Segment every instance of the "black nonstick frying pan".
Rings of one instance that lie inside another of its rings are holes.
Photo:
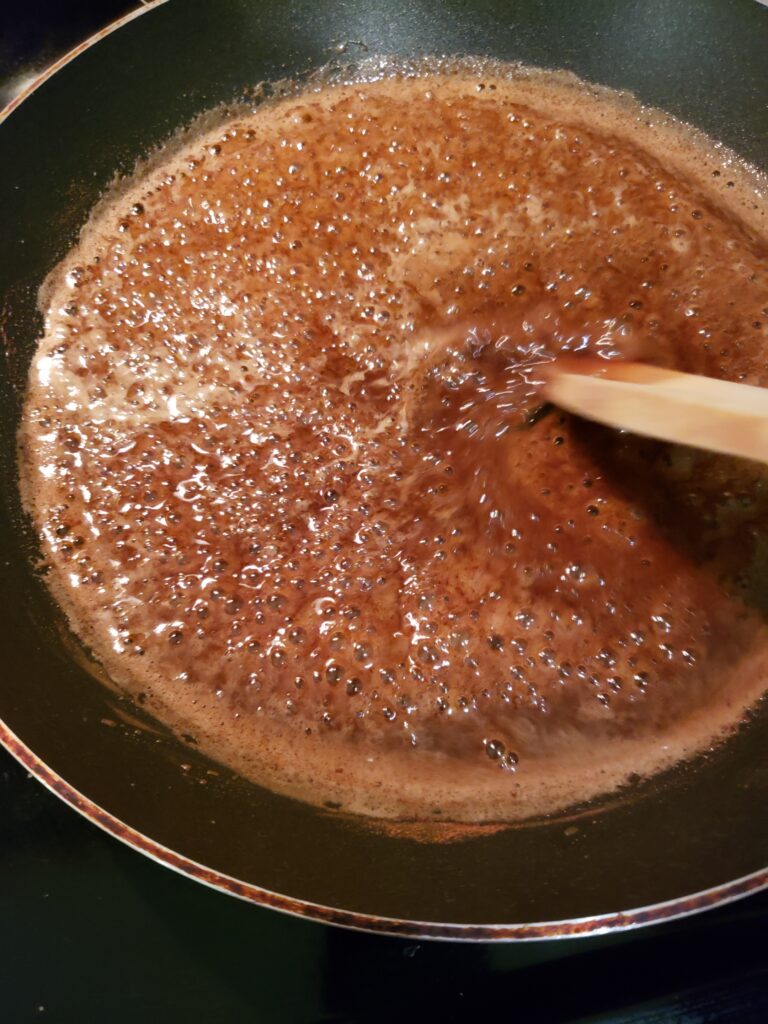
[[[32,568],[36,546],[18,507],[14,444],[27,368],[42,324],[35,302],[40,283],[73,243],[93,204],[117,174],[130,172],[140,157],[208,107],[246,97],[255,83],[301,74],[330,60],[353,61],[365,54],[477,54],[573,71],[585,79],[623,89],[700,127],[757,164],[768,168],[768,10],[754,0],[612,0],[497,2],[486,0],[305,0],[172,0],[149,7],[96,38],[24,94],[0,126],[0,291],[3,517],[0,539],[0,739],[33,774],[98,825],[163,863],[202,881],[247,899],[317,919],[385,932],[461,938],[538,938],[623,928],[692,912],[768,886],[768,713],[760,708],[739,734],[714,753],[599,804],[562,816],[437,844],[384,834],[343,816],[305,806],[247,783],[183,746],[99,680]]]

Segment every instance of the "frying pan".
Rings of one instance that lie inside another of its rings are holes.
[[[66,627],[33,566],[36,542],[18,504],[14,444],[26,373],[42,323],[35,301],[41,281],[71,247],[92,206],[116,175],[130,172],[139,158],[208,107],[246,97],[255,83],[303,74],[330,59],[353,62],[364,54],[478,54],[573,71],[585,79],[634,92],[640,99],[690,121],[759,165],[768,166],[767,66],[768,10],[747,0],[648,0],[492,2],[488,0],[363,0],[317,3],[310,0],[173,0],[123,20],[74,52],[18,99],[0,128],[0,288],[2,344],[2,459],[0,740],[38,779],[102,828],[172,868],[240,897],[319,920],[390,933],[474,939],[553,937],[607,931],[678,916],[746,894],[768,885],[768,713],[759,708],[736,736],[713,753],[595,805],[499,831],[481,831],[448,843],[427,843],[281,797],[242,780],[180,743],[102,681]]]

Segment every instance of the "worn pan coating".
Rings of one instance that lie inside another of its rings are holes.
[[[15,436],[27,366],[42,325],[35,300],[40,283],[71,246],[92,205],[116,173],[129,172],[139,157],[205,108],[242,97],[255,82],[300,74],[333,58],[352,61],[363,52],[477,54],[572,70],[591,81],[622,88],[703,128],[758,164],[768,166],[765,55],[768,51],[768,11],[755,2],[585,0],[581,3],[390,0],[318,3],[259,0],[173,0],[148,8],[91,41],[21,96],[0,127],[0,330],[2,334],[2,458],[0,739],[34,775],[92,821],[155,859],[208,884],[247,899],[325,921],[385,932],[470,939],[554,937],[617,929],[678,916],[755,891],[768,883],[768,716],[761,710],[736,738],[710,757],[581,813],[439,844],[387,834],[266,792],[216,767],[155,727],[93,675],[31,566],[35,545],[18,506],[15,472]]]

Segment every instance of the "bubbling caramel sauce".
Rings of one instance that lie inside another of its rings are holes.
[[[553,75],[471,63],[309,89],[243,114],[184,144],[97,212],[47,290],[47,326],[32,364],[21,441],[22,492],[42,538],[51,586],[76,631],[119,684],[212,756],[277,791],[362,814],[467,821],[515,820],[597,796],[711,745],[736,725],[765,688],[768,476],[751,464],[634,438],[537,406],[541,366],[561,353],[641,358],[685,370],[767,386],[768,273],[763,183],[728,153],[619,97]]]

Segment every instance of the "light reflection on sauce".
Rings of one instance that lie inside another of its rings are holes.
[[[361,813],[475,821],[518,818],[599,793],[705,745],[758,696],[767,647],[763,615],[767,504],[765,476],[751,466],[619,435],[553,411],[534,417],[540,366],[561,353],[639,356],[690,371],[765,384],[766,248],[754,210],[752,229],[717,202],[705,178],[723,174],[715,155],[690,157],[687,175],[666,169],[672,138],[686,160],[686,138],[634,126],[636,138],[661,152],[662,161],[622,138],[627,110],[549,77],[505,80],[497,76],[386,80],[306,95],[237,119],[187,150],[93,222],[51,295],[47,330],[33,364],[22,439],[25,492],[52,567],[51,584],[77,631],[120,683],[212,754],[278,790]]]

